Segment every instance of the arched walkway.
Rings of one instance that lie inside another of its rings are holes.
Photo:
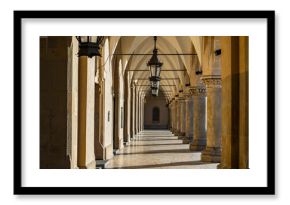
[[[83,39],[98,39],[98,55],[88,56],[86,46],[91,45],[80,41],[76,36],[49,36],[51,37],[40,37],[40,168],[49,168],[94,169],[101,164],[110,168],[216,168],[219,162],[218,168],[243,169],[249,168],[248,115],[248,36],[105,36],[83,37]],[[151,59],[157,59],[157,49],[159,61],[151,64]]]

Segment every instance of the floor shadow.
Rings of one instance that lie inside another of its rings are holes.
[[[155,135],[151,135],[145,136],[147,135],[142,135],[141,138],[149,138],[147,137],[156,138],[154,137],[163,138],[176,138],[179,136],[173,136],[159,135],[161,136]]]
[[[144,144],[140,145],[136,144],[138,145],[133,144],[129,145],[133,147],[135,146],[139,146],[137,147],[141,146],[139,147],[146,146],[155,146],[170,145],[185,145],[182,143],[166,143],[162,144]]]
[[[130,153],[120,153],[116,155],[129,155],[144,154],[155,154],[170,153],[201,153],[197,151],[192,151],[188,149],[172,149],[170,150],[155,150],[143,152],[131,152],[130,150]]]
[[[177,166],[194,165],[200,165],[213,164],[211,163],[204,162],[198,161],[187,161],[183,162],[176,162],[170,163],[158,164],[146,165],[130,166],[119,167],[109,168],[110,169],[138,169],[155,168],[162,167],[173,166]]]
[[[139,139],[135,141],[160,141],[173,140],[181,140],[179,139]]]

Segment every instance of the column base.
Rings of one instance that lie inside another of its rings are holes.
[[[124,143],[123,139],[120,139],[119,142],[119,150],[124,148]]]
[[[193,140],[193,142],[191,142],[189,147],[191,151],[201,151],[205,149],[206,147],[206,140]]]
[[[96,161],[95,160],[91,162],[84,166],[80,166],[77,168],[82,169],[95,169],[96,167]]]
[[[184,138],[183,139],[183,144],[192,144],[193,140],[193,134],[191,133],[186,133]]]
[[[123,145],[125,146],[127,146],[131,143],[129,142],[124,142]]]
[[[225,165],[221,163],[217,165],[217,169],[230,169],[232,168],[228,167]]]
[[[205,147],[207,148],[203,151],[202,152],[201,157],[201,161],[208,162],[214,162],[216,163],[221,161],[221,148],[219,147]]]
[[[127,136],[127,137],[124,138],[124,143],[123,141],[124,145],[126,143],[130,143],[130,138],[131,140],[130,135],[129,133]]]
[[[177,138],[182,140],[186,138],[185,133],[181,132],[179,132],[177,136],[179,137]]]
[[[112,158],[113,156],[113,145],[111,144],[105,147],[104,147],[99,144],[98,143],[97,150],[95,153],[96,160],[107,160]]]
[[[96,160],[96,169],[105,169],[107,167],[108,161],[109,160]]]
[[[234,167],[230,165],[227,165],[221,162],[222,163],[218,164],[217,168],[220,169],[249,169],[247,168],[242,168],[235,166]]]
[[[176,130],[174,130],[173,134],[176,136],[178,136],[179,132]]]
[[[181,140],[183,140],[183,144],[189,144],[190,143],[190,139],[187,137],[185,137]]]

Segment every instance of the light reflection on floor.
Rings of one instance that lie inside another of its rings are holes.
[[[200,159],[201,152],[193,152],[189,150],[189,144],[182,144],[182,140],[178,139],[178,137],[173,135],[170,131],[166,130],[145,130],[137,136],[135,140],[130,143],[130,145],[126,146],[114,156],[114,158],[109,161],[106,168],[117,169],[175,169],[214,169],[217,167],[217,163],[211,163],[201,162]]]

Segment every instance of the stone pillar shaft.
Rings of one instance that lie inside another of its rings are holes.
[[[135,132],[135,88],[136,87],[132,86],[131,91],[131,138],[134,138]]]
[[[78,88],[78,163],[78,167],[82,169],[91,168],[95,168],[95,157],[94,148],[95,150],[94,141],[94,121],[95,91],[94,71],[95,67],[95,59],[89,58],[85,56],[79,56],[79,65]]]
[[[78,167],[81,168],[86,168],[86,112],[87,112],[86,108],[87,102],[87,61],[88,57],[83,56],[79,56],[79,65],[78,94]]]
[[[221,154],[221,77],[219,76],[207,76],[202,78],[203,82],[206,84],[207,90],[207,141],[206,148],[202,153],[202,161],[219,162],[220,162]]]
[[[186,109],[185,116],[185,137],[183,141],[183,143],[189,143],[193,141],[193,97],[190,95],[186,95],[185,102]]]
[[[176,135],[180,135],[180,106],[178,98],[175,103],[176,108],[175,110],[176,114],[176,118],[175,123],[176,129],[175,133]]]
[[[142,101],[141,96],[139,93],[139,102],[138,106],[139,112],[138,111],[139,115],[139,119],[138,122],[139,132],[141,132],[141,114],[142,116],[141,109],[141,99]]]
[[[171,104],[171,132],[174,133],[174,117],[173,119],[174,113],[174,102],[172,99],[170,106]]]
[[[185,113],[186,111],[185,100],[184,98],[180,98],[179,101],[180,110],[179,108],[180,115],[179,119],[180,127],[180,136],[185,136],[185,123],[186,117]]]
[[[126,105],[124,109],[125,113],[124,118],[125,134],[125,142],[128,143],[130,142],[130,123],[131,125],[130,121],[131,115],[130,116],[131,104],[130,102],[131,98],[130,93],[129,88],[126,94],[126,98],[125,101]]]
[[[223,54],[221,57],[222,75],[222,128],[222,159],[219,168],[234,169],[242,169],[249,168],[248,161],[249,154],[248,147],[248,73],[248,36],[225,36],[221,38],[221,47]]]
[[[204,149],[206,145],[206,88],[203,86],[194,86],[189,89],[189,90],[191,94],[193,97],[193,124],[190,125],[193,127],[194,134],[193,132],[193,141],[190,142],[190,150],[195,151],[200,151]]]

